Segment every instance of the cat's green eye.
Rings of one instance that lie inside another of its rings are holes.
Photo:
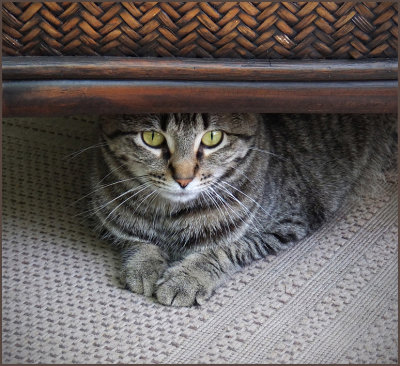
[[[202,140],[201,140],[204,145],[208,147],[214,147],[218,145],[222,140],[223,136],[223,132],[221,131],[209,131],[203,135]]]
[[[158,147],[162,145],[165,140],[165,138],[162,134],[155,131],[146,131],[142,132],[142,138],[144,142],[148,145],[152,147]]]

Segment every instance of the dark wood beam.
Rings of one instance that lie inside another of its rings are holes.
[[[340,60],[257,60],[158,58],[96,57],[41,56],[35,57],[23,56],[25,57],[3,57],[3,80],[84,79],[163,80],[199,80],[222,81],[318,81],[393,80],[397,79],[397,59]]]
[[[273,113],[277,112],[326,113],[397,113],[397,59],[374,60],[227,60],[99,57],[47,57],[3,57],[3,116],[40,116],[86,114],[155,112],[260,112]]]
[[[40,80],[16,81],[4,80],[3,85],[3,116],[41,116],[83,114],[98,114],[155,112],[261,112],[272,113],[276,112],[297,113],[397,113],[397,81],[287,82],[173,81],[93,80]]]

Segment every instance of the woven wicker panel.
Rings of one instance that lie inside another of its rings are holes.
[[[258,2],[167,2],[131,2],[33,3],[5,2],[3,6],[3,55],[99,55],[222,58],[320,58],[353,59],[377,57],[397,57],[397,38],[398,8],[395,2],[336,3],[332,2],[286,2],[282,3]]]

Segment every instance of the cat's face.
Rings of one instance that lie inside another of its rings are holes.
[[[248,114],[147,114],[140,115],[104,117],[101,124],[103,135],[108,148],[104,149],[104,154],[112,154],[116,159],[115,166],[123,164],[132,176],[140,177],[141,182],[150,184],[152,188],[157,190],[160,196],[170,201],[183,203],[196,199],[200,194],[216,185],[221,177],[227,177],[234,172],[239,161],[244,158],[254,142],[258,132],[259,122],[256,115]],[[114,160],[107,158],[109,162]]]

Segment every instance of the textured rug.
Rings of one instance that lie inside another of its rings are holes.
[[[96,122],[91,118],[76,117],[59,119],[5,119],[3,126],[3,168],[2,317],[3,363],[330,363],[397,363],[397,191],[395,175],[389,176],[380,193],[366,195],[361,202],[348,203],[336,217],[312,236],[277,256],[271,256],[242,271],[221,287],[206,305],[196,308],[169,308],[123,289],[118,281],[119,257],[115,249],[94,237],[85,221],[77,215],[84,207],[71,204],[88,192],[89,147],[95,143]]]

